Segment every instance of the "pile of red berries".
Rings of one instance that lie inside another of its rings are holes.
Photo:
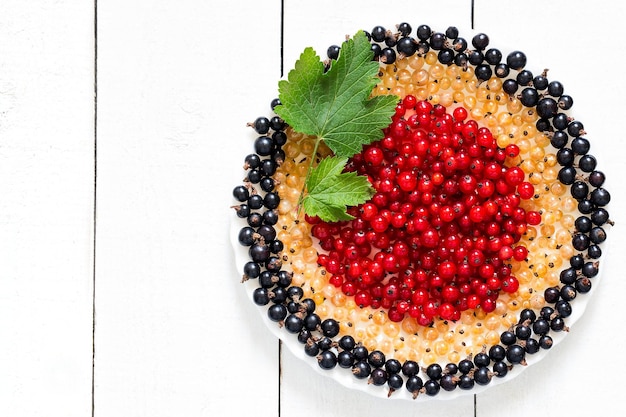
[[[520,153],[516,145],[499,148],[491,131],[469,119],[466,108],[457,107],[452,110],[408,95],[398,105],[391,124],[385,131],[383,139],[366,147],[349,162],[348,169],[367,176],[376,191],[370,201],[348,211],[355,219],[346,222],[328,223],[308,217],[307,221],[313,224],[312,231],[325,253],[319,253],[318,262],[333,276],[328,281],[356,300],[358,306],[387,309],[390,320],[401,321],[408,314],[421,325],[429,325],[435,319],[458,320],[463,310],[480,308],[486,312],[494,311],[499,292],[515,293],[520,285],[511,273],[511,262],[525,260],[528,252],[524,245],[516,245],[529,226],[541,223],[541,213],[523,209],[523,200],[531,199],[535,193],[533,185],[525,180],[525,172],[510,162]]]

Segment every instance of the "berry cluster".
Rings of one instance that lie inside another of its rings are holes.
[[[244,280],[258,280],[252,296],[255,303],[265,307],[269,318],[297,337],[306,355],[314,357],[322,369],[344,368],[374,386],[384,386],[389,395],[404,387],[410,396],[434,396],[442,391],[469,390],[506,376],[514,366],[525,365],[529,356],[552,347],[554,334],[565,331],[578,295],[588,293],[597,274],[606,225],[612,224],[606,207],[611,200],[582,124],[567,114],[573,103],[558,81],[548,81],[546,71],[536,76],[526,69],[526,56],[517,50],[504,58],[483,33],[465,41],[453,26],[440,33],[423,24],[414,31],[404,22],[394,32],[377,25],[369,32],[375,59],[381,63],[380,82],[372,94],[395,94],[402,98],[383,140],[368,146],[351,160],[348,169],[367,175],[377,192],[368,203],[349,209],[355,220],[331,225],[297,213],[297,206],[308,164],[300,163],[303,158],[323,158],[329,151],[323,148],[314,156],[312,142],[292,130],[278,117],[260,117],[250,124],[258,134],[254,144],[255,153],[245,157],[246,179],[233,190],[236,215],[247,223],[239,231],[238,242],[249,250],[249,260],[243,267]],[[339,45],[328,48],[328,65],[341,54]],[[463,355],[464,338],[475,337],[472,353]]]
[[[318,261],[332,276],[330,282],[356,301],[359,307],[385,308],[391,320],[400,322],[407,313],[416,319],[420,325],[428,326],[436,316],[446,320],[458,321],[463,310],[481,307],[486,312],[494,312],[499,292],[515,293],[520,285],[505,262],[511,259],[525,260],[527,253],[525,245],[515,246],[529,225],[538,225],[541,217],[537,211],[527,211],[519,205],[522,199],[529,199],[535,194],[533,185],[525,180],[525,174],[520,167],[505,165],[506,157],[513,158],[519,154],[519,148],[512,144],[505,149],[499,149],[490,131],[467,118],[467,109],[456,107],[452,114],[446,113],[446,108],[408,95],[398,105],[390,126],[385,131],[385,138],[367,147],[353,158],[348,168],[368,177],[377,191],[369,202],[349,210],[356,220],[339,224],[322,223],[317,219],[307,219],[314,225],[311,231],[327,254],[321,254]]]

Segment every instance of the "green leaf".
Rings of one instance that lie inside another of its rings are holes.
[[[325,65],[312,48],[306,48],[285,80],[279,81],[279,96],[281,104],[273,109],[295,131],[315,137],[315,151],[310,163],[300,201],[307,214],[319,217],[326,221],[348,220],[352,218],[347,212],[347,207],[363,203],[373,194],[373,189],[365,177],[360,177],[353,173],[343,173],[348,158],[360,152],[363,146],[383,138],[383,129],[389,125],[398,100],[396,96],[381,96],[370,98],[373,89],[379,81],[378,76],[379,64],[373,60],[371,46],[364,32],[359,31],[354,37],[343,43],[338,59],[332,62],[330,68],[325,73]],[[319,145],[323,141],[334,153],[336,157],[323,159],[316,168],[313,167]]]
[[[318,166],[311,169],[307,187],[308,191],[303,200],[303,208],[307,214],[319,217],[325,221],[351,220],[353,217],[346,213],[348,206],[355,206],[368,200],[375,191],[365,176],[359,176],[353,172],[342,172],[349,158],[333,156],[322,159]]]
[[[352,38],[343,43],[338,59],[334,61],[328,71],[324,73],[324,65],[312,48],[306,48],[296,63],[295,68],[289,72],[287,79],[279,81],[279,97],[282,104],[275,108],[275,112],[281,117],[296,131],[316,137],[318,141],[323,140],[336,155],[349,157],[361,151],[363,145],[371,143],[383,137],[382,129],[389,125],[398,99],[393,95],[370,98],[372,90],[379,80],[377,76],[380,64],[372,60],[373,54],[368,40],[364,32],[360,31]]]

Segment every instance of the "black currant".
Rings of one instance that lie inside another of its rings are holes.
[[[512,79],[508,79],[503,82],[503,89],[507,94],[512,95],[516,92],[518,88],[518,82]]]
[[[587,233],[591,230],[593,226],[593,222],[592,221],[589,217],[585,216],[580,216],[576,218],[574,225],[577,231],[581,233]]]
[[[269,131],[270,127],[270,120],[266,117],[259,117],[252,123],[253,127],[257,133],[261,134],[265,134]]]
[[[581,269],[582,274],[586,277],[591,278],[595,277],[599,273],[598,264],[596,261],[590,261],[585,263]]]
[[[424,41],[429,39],[431,35],[432,31],[430,27],[427,25],[419,25],[416,31],[416,35],[420,40]]]
[[[592,221],[594,224],[599,226],[603,225],[609,221],[609,214],[607,210],[603,208],[597,208],[597,209],[593,211],[590,213],[590,217]]]
[[[411,375],[407,380],[405,386],[408,391],[413,395],[413,399],[417,397],[424,386],[423,381],[420,377],[416,375]]]
[[[447,28],[445,32],[446,37],[450,39],[457,39],[459,35],[459,31],[456,26],[451,26]]]
[[[598,259],[602,256],[602,251],[599,245],[593,244],[588,247],[587,252],[587,256],[592,259]]]
[[[539,100],[539,94],[535,88],[527,87],[522,90],[520,97],[520,100],[523,105],[528,107],[532,107],[536,106]]]
[[[411,377],[417,375],[419,372],[419,366],[416,361],[408,360],[403,363],[402,368],[402,373],[406,376]]]
[[[584,132],[584,127],[582,123],[578,121],[574,121],[569,124],[567,131],[571,135],[569,136],[576,137],[581,136]]]
[[[281,304],[285,303],[288,298],[288,296],[285,288],[279,287],[274,287],[269,293],[270,298],[274,304]],[[285,313],[289,313],[288,312],[285,304]]]
[[[605,231],[602,227],[598,226],[595,226],[590,230],[589,235],[590,241],[595,244],[599,244],[605,241],[607,236]]]
[[[503,360],[506,356],[506,351],[504,347],[500,345],[494,345],[490,347],[489,352],[489,358],[495,362]]]
[[[398,25],[397,24],[397,29],[400,34],[405,37],[409,36],[412,31],[412,27],[409,23],[403,22]]]
[[[525,362],[525,351],[523,347],[517,344],[513,344],[507,348],[506,357],[508,361],[512,364],[519,364]]]
[[[590,149],[590,141],[585,138],[581,137],[577,137],[572,140],[571,147],[572,149],[576,154],[581,155],[587,154]]]
[[[250,195],[249,190],[248,188],[242,185],[238,186],[236,186],[233,190],[232,194],[235,199],[241,202],[245,202],[249,199]]]
[[[558,111],[558,107],[556,102],[553,98],[547,97],[539,99],[536,105],[536,109],[537,113],[540,117],[545,119],[554,117]]]
[[[390,374],[396,374],[401,372],[402,368],[402,364],[399,360],[395,359],[391,358],[393,359],[388,359],[385,363],[385,370]]]
[[[373,350],[368,356],[368,361],[373,367],[378,368],[384,366],[386,359],[384,353],[380,351],[376,350]]]
[[[565,286],[561,287],[560,292],[561,299],[566,301],[570,301],[576,298],[577,292],[574,286],[570,285],[563,285]]]
[[[452,46],[453,48],[456,52],[463,53],[467,50],[467,46],[468,46],[467,42],[464,38],[458,37],[452,42]]]
[[[464,374],[459,377],[459,380],[457,384],[459,388],[465,390],[469,390],[473,388],[475,383],[474,384],[474,380],[470,375]]]
[[[361,345],[357,345],[353,350],[353,354],[354,354],[356,359],[359,360],[367,360],[369,353],[367,348]]]
[[[372,384],[372,385],[379,386],[383,385],[387,382],[388,378],[388,374],[384,369],[380,368],[375,368],[377,369],[372,370],[368,382]]]
[[[542,349],[546,349],[546,350],[551,348],[553,344],[553,340],[551,336],[547,335],[542,335],[539,340],[539,344]]]
[[[352,336],[348,335],[344,335],[339,339],[338,344],[339,347],[344,350],[351,351],[356,346],[356,342],[354,338]]]
[[[475,48],[479,50],[483,50],[488,46],[489,42],[489,38],[486,34],[482,33],[480,33],[475,35],[472,39],[472,44]]]
[[[515,334],[519,340],[526,340],[531,336],[532,332],[531,328],[529,326],[525,325],[517,325],[515,329]]]
[[[451,391],[455,390],[457,387],[458,378],[454,377],[453,375],[447,374],[441,378],[440,383],[441,388],[448,392]]]
[[[595,187],[599,187],[602,186],[606,178],[603,172],[599,171],[592,171],[588,177],[589,184]]]
[[[246,280],[247,279],[251,279],[258,278],[261,272],[261,267],[258,263],[251,261],[249,261],[244,264],[243,271]]]
[[[533,338],[529,338],[525,340],[525,344],[524,349],[527,354],[532,354],[537,353],[540,349],[539,341]]]
[[[370,34],[372,38],[375,42],[382,42],[386,39],[387,33],[386,29],[382,26],[375,26],[370,33]]]
[[[446,65],[452,64],[454,61],[455,56],[453,51],[448,48],[444,48],[439,51],[438,55],[438,59],[441,64]]]
[[[307,330],[313,331],[317,330],[321,323],[321,318],[315,313],[310,313],[312,314],[308,314],[304,319],[304,323]]]
[[[265,242],[269,242],[275,239],[276,237],[276,230],[271,226],[261,224],[258,228],[257,230],[257,234],[261,236],[262,236],[265,241]],[[261,223],[262,221],[262,215],[261,217]]]
[[[484,352],[480,352],[474,356],[474,364],[478,367],[484,367],[489,365],[491,361],[489,355]]]
[[[507,346],[514,344],[517,338],[516,337],[514,333],[510,331],[505,331],[501,334],[500,339],[503,344]]]
[[[291,314],[285,319],[284,324],[284,326],[287,331],[291,333],[299,333],[302,331],[304,324],[302,318],[300,317],[296,314]]]
[[[492,75],[492,70],[490,66],[488,65],[478,65],[475,69],[475,74],[478,79],[482,81],[486,81],[490,79]]]
[[[611,198],[609,193],[606,189],[602,188],[596,188],[591,192],[590,197],[590,201],[597,206],[605,206],[609,203]]]
[[[398,374],[389,374],[388,381],[388,386],[390,391],[389,394],[399,389],[403,386],[404,382],[402,377]]]
[[[485,59],[488,63],[492,65],[496,65],[500,63],[502,58],[502,54],[499,49],[493,48],[489,48],[485,53]]]
[[[509,67],[515,70],[520,70],[526,65],[527,61],[526,55],[520,51],[514,51],[508,54],[506,61]]]
[[[493,364],[493,372],[497,377],[501,378],[507,375],[507,374],[509,370],[509,365],[502,361],[499,361]]]
[[[267,315],[268,314],[269,319],[275,322],[279,322],[283,321],[286,317],[287,315],[287,311],[286,307],[282,304],[272,304],[268,309]]]
[[[260,136],[255,140],[254,147],[255,151],[258,155],[263,156],[267,156],[271,155],[271,154],[274,149],[274,144],[273,139],[267,136]]]
[[[382,49],[380,59],[381,62],[387,64],[393,64],[396,60],[396,54],[395,50],[389,47],[385,47],[387,48]]]
[[[336,60],[338,58],[341,47],[337,45],[331,45],[327,50],[327,57],[332,60]]]
[[[329,369],[333,369],[337,364],[337,358],[334,352],[330,351],[331,350],[328,350],[321,352],[321,354],[317,357],[319,366],[323,369],[327,370]]]
[[[253,302],[258,305],[263,306],[269,304],[270,301],[269,292],[266,288],[256,288],[253,292],[252,299],[253,297]]]
[[[592,286],[591,280],[587,277],[582,277],[578,279],[577,279],[575,283],[575,287],[578,292],[581,293],[586,293],[590,291]]]
[[[359,379],[363,379],[368,378],[371,373],[371,367],[367,362],[367,361],[362,360],[357,362],[356,362],[352,368],[352,373],[355,377]]]
[[[587,198],[589,190],[588,184],[583,181],[575,181],[571,186],[570,191],[571,195],[577,200],[581,200]]]
[[[430,41],[431,48],[434,50],[442,50],[446,41],[446,37],[445,34],[438,32],[434,32],[436,33],[431,34]]]
[[[263,203],[263,198],[261,195],[257,194],[253,194],[248,198],[247,203],[252,210],[257,210],[262,208],[264,204]]]
[[[263,215],[257,212],[252,212],[246,219],[249,226],[253,228],[256,228],[263,224]]]
[[[336,336],[339,332],[340,328],[339,322],[331,318],[327,319],[325,319],[321,324],[321,330],[324,335],[328,337],[332,337]]]
[[[566,328],[565,322],[563,318],[556,316],[558,317],[553,318],[550,323],[551,330],[558,332],[565,330]]]
[[[500,63],[495,66],[494,72],[495,74],[498,78],[505,78],[509,75],[510,71],[508,65],[503,63]],[[505,90],[505,92],[509,92],[507,91]]]
[[[304,347],[305,354],[309,356],[315,357],[319,354],[320,350],[317,344],[310,339],[308,340]]]
[[[522,70],[517,74],[516,79],[519,85],[523,86],[527,86],[531,83],[533,79],[533,73],[527,70]]]
[[[429,396],[434,396],[438,394],[440,390],[440,385],[437,381],[431,380],[427,380],[424,384],[424,392]]]
[[[577,173],[575,168],[572,166],[566,166],[562,168],[561,168],[558,173],[558,178],[560,182],[566,185],[571,185],[575,181]]]
[[[440,379],[443,373],[443,370],[441,366],[437,363],[433,363],[426,368],[426,373],[428,377],[432,380],[436,380]]]
[[[529,308],[525,308],[520,312],[520,316],[519,323],[521,324],[527,321],[532,322],[536,320],[537,316],[534,310],[533,310]]]
[[[353,367],[355,362],[354,355],[349,351],[345,350],[338,353],[337,356],[338,365],[342,368],[351,368]]]
[[[558,287],[549,287],[544,290],[544,298],[546,302],[552,304],[558,301],[560,297],[560,291]]]
[[[550,139],[551,145],[556,148],[558,149],[562,148],[567,145],[569,138],[569,137],[566,132],[562,131],[555,131]]]
[[[256,238],[256,234],[255,230],[251,227],[247,226],[240,229],[238,236],[238,240],[241,245],[246,246],[250,246],[255,242]]]
[[[557,81],[553,81],[548,84],[548,94],[552,96],[557,98],[562,96],[564,92],[564,88],[561,82]]]
[[[538,335],[543,335],[547,334],[550,330],[550,322],[545,319],[542,318],[535,321],[532,326],[533,330],[534,333]]]
[[[474,379],[477,384],[482,385],[486,385],[490,383],[492,376],[492,374],[488,367],[482,367],[477,369],[476,370],[474,374]]]
[[[586,154],[588,155],[583,155],[579,160],[578,165],[580,169],[584,172],[589,172],[589,173],[595,170],[597,165],[597,162],[596,158],[592,155]]]
[[[468,374],[473,368],[474,370],[474,364],[472,360],[468,359],[464,359],[459,362],[458,366],[459,370],[462,374]]]
[[[398,53],[404,55],[402,56],[408,57],[414,55],[417,49],[417,44],[414,38],[410,37],[404,37],[406,38],[401,38],[398,42],[396,46]]]

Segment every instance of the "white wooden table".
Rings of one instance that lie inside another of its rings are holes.
[[[573,415],[590,415],[601,409],[609,416],[620,410],[624,376],[620,370],[626,338],[622,318],[626,282],[617,260],[626,249],[622,215],[626,210],[622,178],[626,168],[622,120],[626,111],[621,40],[625,6],[617,1],[608,4],[578,0],[507,2],[494,0],[396,1],[381,7],[381,1],[283,0],[218,3],[198,0],[164,1],[33,1],[4,0],[0,5],[0,416],[151,416],[213,416],[226,412],[255,416],[481,416]],[[562,344],[516,379],[478,395],[451,402],[414,403],[382,400],[345,388],[315,372],[291,355],[263,326],[258,313],[241,288],[227,239],[230,192],[242,177],[237,168],[249,143],[245,123],[267,112],[283,67],[287,72],[302,49],[310,44],[321,52],[347,34],[379,24],[392,26],[403,21],[444,29],[450,25],[487,32],[493,44],[525,50],[533,67],[544,67],[564,83],[589,134],[612,193],[610,211],[617,224],[611,230],[601,282],[585,314]]]

